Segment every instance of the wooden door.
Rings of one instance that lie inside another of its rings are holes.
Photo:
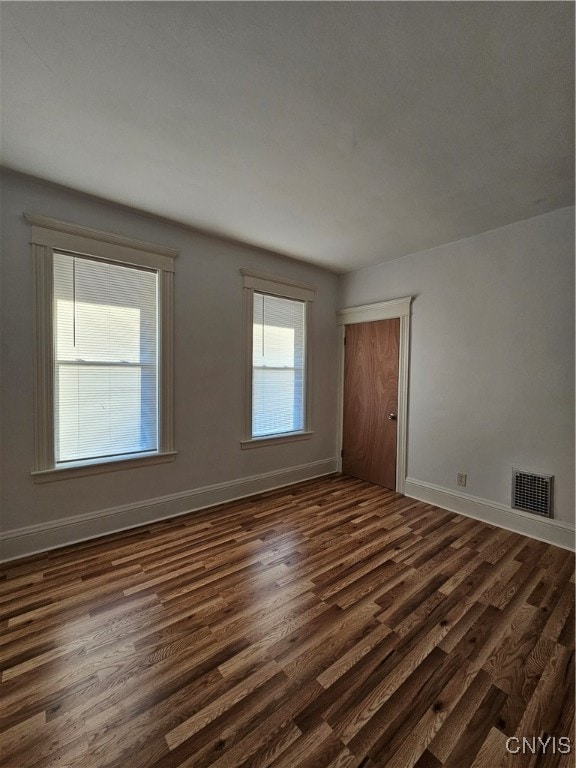
[[[394,490],[396,486],[396,454],[398,398],[399,337],[400,319],[394,319],[346,325],[345,342],[343,435],[342,473]]]

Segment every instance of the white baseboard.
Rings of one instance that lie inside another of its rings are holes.
[[[573,551],[575,547],[575,532],[573,527],[563,522],[537,517],[501,504],[451,490],[407,477],[404,491],[407,496],[511,531]]]
[[[284,469],[278,470],[146,500],[132,504],[105,509],[2,532],[0,536],[0,561],[6,561],[46,551],[70,544],[136,527],[266,491],[337,472],[337,458],[331,458]]]

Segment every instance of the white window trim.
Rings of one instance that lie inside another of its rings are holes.
[[[307,284],[274,276],[241,269],[244,289],[244,348],[243,415],[241,449],[249,449],[309,439],[313,436],[312,423],[312,400],[311,393],[312,371],[312,316],[315,288]],[[306,310],[305,320],[306,334],[304,430],[269,436],[252,437],[252,376],[253,354],[253,295],[255,291],[262,293],[305,302]]]
[[[173,443],[173,287],[174,261],[179,253],[172,249],[32,214],[27,213],[23,215],[31,227],[31,242],[36,274],[36,317],[35,416],[35,466],[31,473],[36,482],[45,482],[124,469],[174,460],[176,454]],[[61,251],[88,256],[111,263],[152,268],[158,271],[159,289],[159,337],[158,380],[159,414],[158,427],[159,439],[157,452],[140,456],[116,457],[107,460],[78,462],[66,467],[55,467],[55,456],[53,328],[53,251]]]

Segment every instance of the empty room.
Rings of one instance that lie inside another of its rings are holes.
[[[574,768],[574,3],[564,2],[3,2],[0,6],[1,207],[0,570],[0,765],[7,768]]]

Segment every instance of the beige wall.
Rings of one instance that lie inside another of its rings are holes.
[[[226,242],[107,203],[7,172],[2,179],[2,283],[1,520],[6,558],[126,527],[331,471],[336,467],[337,361],[336,309],[405,296],[414,295],[410,360],[408,447],[408,475],[413,481],[495,504],[509,505],[511,467],[555,474],[556,520],[572,526],[574,521],[574,208],[567,208],[338,278],[325,270],[259,250]],[[175,302],[175,429],[178,458],[172,463],[38,485],[30,477],[34,457],[33,416],[34,285],[28,226],[21,216],[26,211],[153,242],[178,249]],[[242,267],[311,283],[317,287],[313,333],[313,440],[244,451],[240,449],[242,416]],[[467,489],[456,487],[456,472],[468,473]]]
[[[335,422],[337,382],[335,317],[338,278],[325,270],[261,251],[211,238],[87,197],[8,173],[2,179],[2,477],[1,518],[3,533],[36,525],[38,529],[10,541],[5,557],[93,535],[187,509],[328,471],[335,466]],[[176,462],[39,485],[30,476],[34,459],[33,378],[34,352],[34,285],[28,226],[21,215],[27,211],[179,249],[175,282],[175,444],[179,453]],[[306,441],[241,451],[240,444],[242,420],[242,267],[309,283],[317,287],[311,342],[313,346],[313,439]],[[194,496],[197,489],[231,482],[227,488]]]
[[[409,295],[414,296],[410,361],[408,440],[408,476],[416,481],[503,505],[510,505],[512,467],[555,475],[555,516],[558,521],[574,524],[574,209],[569,207],[344,276],[340,285],[340,307],[349,307]],[[467,488],[456,488],[456,473],[468,473]]]

